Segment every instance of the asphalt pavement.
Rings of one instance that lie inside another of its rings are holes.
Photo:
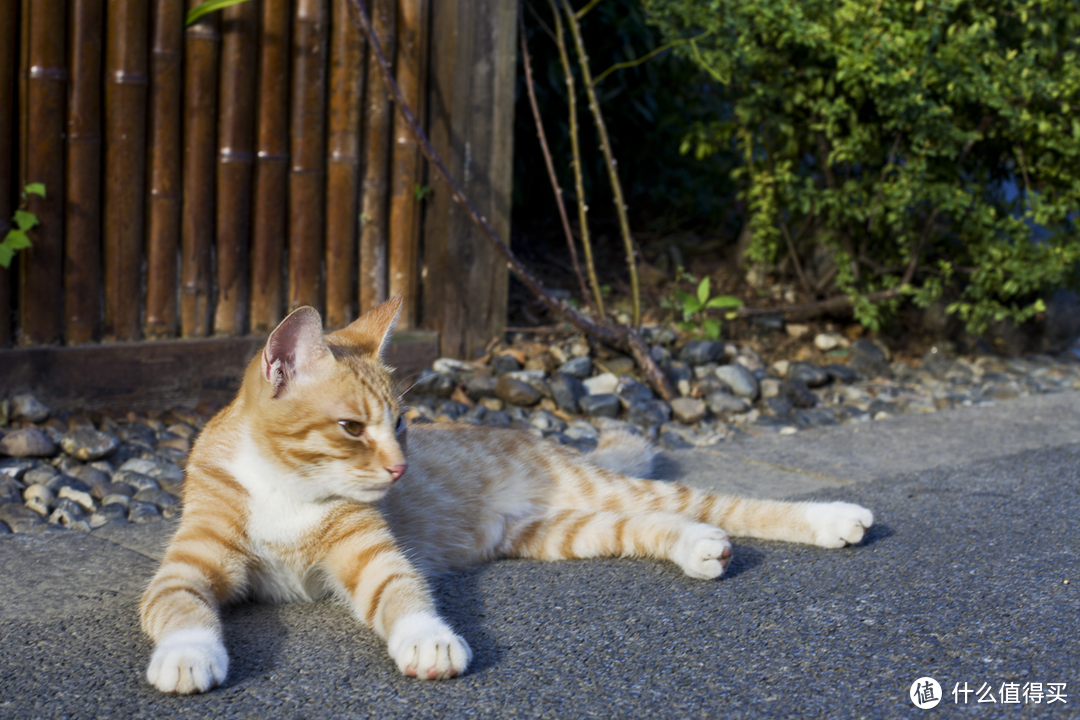
[[[382,644],[335,602],[280,606],[242,605],[224,615],[231,670],[225,685],[201,697],[161,696],[142,677],[152,647],[138,630],[136,604],[173,526],[170,522],[94,531],[0,536],[0,718],[334,718],[338,717],[633,718],[909,717],[925,713],[1080,717],[1080,566],[1076,527],[1080,501],[1080,393],[1028,397],[981,407],[750,439],[703,450],[664,453],[661,475],[699,486],[765,497],[840,499],[869,506],[878,521],[861,546],[832,551],[774,542],[735,540],[735,559],[724,577],[712,583],[687,579],[674,565],[653,561],[499,562],[445,577],[434,583],[445,616],[470,643],[476,655],[467,676],[443,683],[426,683],[398,676]],[[911,684],[924,675],[938,680],[943,698],[934,710],[918,710],[908,697]]]

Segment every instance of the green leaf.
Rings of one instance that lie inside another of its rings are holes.
[[[720,320],[715,318],[706,318],[702,324],[703,329],[707,338],[711,340],[718,340],[720,336],[721,326]]]
[[[46,189],[44,183],[37,182],[35,183],[30,183],[25,186],[24,191],[27,194],[36,194],[43,198],[46,198]]]
[[[26,231],[38,225],[39,224],[39,220],[36,214],[21,209],[15,211],[13,218],[15,223],[21,231]]]
[[[741,300],[733,296],[727,295],[712,297],[705,306],[705,307],[709,309],[715,308],[719,309],[726,308],[735,308],[740,307],[744,304]]]
[[[22,230],[12,229],[8,233],[4,243],[14,251],[31,247],[32,243],[26,234]]]
[[[14,255],[14,251],[7,242],[0,242],[0,267],[9,268],[12,259]]]
[[[248,0],[207,0],[188,11],[185,20],[185,27],[189,27],[196,22],[199,18],[208,13],[217,11],[246,1]]]
[[[704,277],[698,286],[697,291],[697,298],[699,302],[699,306],[705,306],[710,294],[710,277]]]
[[[675,292],[676,296],[684,311],[685,312],[693,313],[700,309],[700,304],[696,298],[688,293],[680,289],[676,289]]]
[[[417,201],[422,201],[430,194],[432,190],[431,186],[427,185],[421,185],[417,183],[415,186],[414,194]]]

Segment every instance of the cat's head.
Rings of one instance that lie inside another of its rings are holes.
[[[247,403],[256,405],[250,417],[255,443],[301,485],[296,490],[309,501],[344,497],[368,503],[380,499],[407,469],[404,451],[405,423],[388,368],[383,364],[383,354],[400,312],[401,296],[396,296],[341,330],[325,336],[319,312],[307,306],[293,311],[270,335],[257,365],[254,361],[245,384]]]

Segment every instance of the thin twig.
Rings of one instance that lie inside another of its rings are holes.
[[[627,208],[617,170],[617,163],[613,156],[611,145],[592,81],[589,66],[589,59],[585,49],[578,20],[568,0],[561,0],[573,39],[583,81],[599,139],[609,177],[621,235],[624,243],[632,294],[632,325],[637,328],[641,323],[640,289],[633,246],[627,213]]]
[[[581,19],[598,4],[602,0],[591,0],[589,3],[575,14],[576,19],[580,20]]]
[[[592,82],[594,87],[598,84],[611,73],[621,69],[628,69],[642,64],[659,54],[667,50],[682,44],[688,43],[692,43],[709,35],[713,31],[709,30],[693,38],[686,38],[673,41],[655,49],[643,56],[634,60],[614,64],[597,76]]]
[[[663,399],[670,401],[678,396],[669,380],[656,364],[640,334],[632,328],[614,326],[601,321],[597,322],[580,313],[569,304],[552,296],[541,283],[518,259],[505,242],[478,211],[453,178],[423,131],[397,85],[388,62],[375,35],[362,0],[349,0],[353,11],[353,21],[357,23],[368,40],[374,60],[378,63],[384,83],[410,129],[419,142],[422,152],[451,188],[454,199],[488,238],[522,282],[551,310],[594,338],[631,354],[648,382]]]
[[[784,237],[798,277],[801,285],[807,293],[812,293],[813,289],[804,272],[796,250],[794,242],[787,225],[784,220],[780,220],[780,227]]]
[[[584,192],[583,172],[581,164],[577,119],[576,92],[572,69],[565,44],[561,15],[553,0],[548,0],[555,22],[555,36],[566,84],[569,110],[569,132],[579,220],[579,231],[581,238],[598,320],[603,321],[605,317],[604,305],[594,262],[587,218],[588,208]]]
[[[867,234],[871,231],[877,212],[884,189],[884,179],[888,168],[892,166],[898,149],[902,134],[898,132],[891,149],[885,165],[882,169],[878,182],[879,186],[866,228]]]
[[[1023,149],[1021,145],[1017,144],[1014,149],[1018,159],[1022,173],[1026,195],[1025,199],[1025,203],[1030,203],[1032,194],[1029,176],[1026,165]]]
[[[530,13],[536,20],[546,34],[550,37],[552,41],[556,43],[558,42],[553,31],[538,13],[529,0],[524,0],[524,4]]]
[[[595,315],[598,310],[589,291],[581,269],[563,198],[562,190],[558,182],[537,102],[531,67],[531,58],[528,49],[523,17],[519,14],[519,30],[521,48],[526,79],[526,86],[539,141],[556,201],[575,272],[579,282],[582,296],[589,304]]]

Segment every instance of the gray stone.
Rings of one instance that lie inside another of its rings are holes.
[[[104,507],[110,505],[120,505],[126,509],[130,504],[131,498],[125,494],[114,493],[106,495],[101,499],[101,506]],[[142,492],[150,492],[148,491],[139,491]]]
[[[707,408],[706,404],[703,400],[685,397],[675,398],[671,403],[671,410],[675,419],[682,423],[690,425],[695,424],[699,422],[706,417],[707,412]]]
[[[5,522],[0,522],[0,535],[9,534],[12,532]]]
[[[508,374],[508,377],[524,382],[534,388],[542,397],[551,398],[551,392],[545,380],[546,372],[538,369],[536,370],[526,370],[518,371]]]
[[[0,476],[0,505],[11,503],[20,502],[22,488],[18,482],[5,476]]]
[[[506,412],[489,410],[485,413],[484,422],[486,426],[498,428],[508,428],[511,424],[511,418]]]
[[[47,524],[43,519],[41,515],[20,503],[13,503],[0,506],[0,521],[4,522],[14,533],[37,533],[47,530]]]
[[[809,389],[804,381],[797,377],[792,377],[789,372],[789,377],[785,379],[781,386],[781,394],[789,399],[795,408],[810,408],[817,404],[817,398]]]
[[[85,519],[85,514],[80,506],[72,500],[67,498],[61,498],[56,503],[53,511],[48,521],[53,524],[60,524],[66,527],[70,527],[74,523],[81,521]]]
[[[456,418],[455,423],[477,426],[483,425],[486,412],[486,408],[482,405],[476,405]]]
[[[565,362],[559,367],[557,372],[579,379],[584,379],[589,377],[592,371],[592,364],[591,359],[587,356],[582,357],[574,357]]]
[[[88,465],[78,465],[67,470],[67,474],[74,478],[81,480],[89,486],[94,487],[109,482],[109,474]]]
[[[174,506],[179,504],[179,499],[165,491],[160,489],[146,489],[140,491],[132,498],[132,502],[149,502],[153,504],[163,511]]]
[[[135,494],[136,490],[131,486],[126,484],[115,482],[110,482],[95,486],[91,490],[91,496],[99,500],[108,495],[117,494],[122,494],[130,498]]]
[[[180,465],[186,464],[187,458],[187,452],[177,448],[171,447],[158,447],[157,452],[158,456],[172,463]]]
[[[694,448],[696,446],[679,433],[668,429],[661,429],[659,439],[660,445],[666,449],[673,450],[681,450]]]
[[[619,377],[611,373],[604,373],[584,380],[583,383],[590,394],[595,395],[614,394],[619,382]]]
[[[669,379],[672,384],[681,395],[686,396],[690,394],[692,390],[692,385],[694,377],[693,372],[689,365],[680,361],[671,361],[665,369]]]
[[[579,413],[579,400],[586,396],[588,392],[581,380],[574,376],[556,372],[548,384],[553,398],[561,410],[568,413]]]
[[[868,338],[862,338],[851,343],[849,366],[861,374],[869,378],[882,377],[888,378],[892,375],[888,363],[889,358],[887,351],[881,346]]]
[[[746,367],[738,363],[728,365],[724,365],[717,368],[715,374],[718,378],[730,387],[734,395],[754,401],[759,395],[759,382],[753,373]]]
[[[492,368],[495,374],[500,376],[511,372],[520,371],[522,367],[519,361],[512,354],[503,354],[495,357],[491,363]]]
[[[89,524],[91,528],[97,528],[107,524],[126,524],[129,522],[127,518],[127,505],[113,504],[103,506],[90,517]]]
[[[662,425],[670,420],[672,412],[671,406],[661,400],[637,401],[628,408],[628,418],[629,422],[643,426]]]
[[[138,458],[132,458],[122,463],[118,469],[118,472],[127,471],[132,471],[152,476],[154,471],[161,465],[160,461]]]
[[[579,407],[584,414],[591,417],[600,417],[615,418],[618,414],[621,408],[621,403],[618,397],[611,393],[604,393],[586,395],[579,400]]]
[[[52,490],[45,486],[38,484],[27,486],[22,495],[26,506],[35,512],[43,516],[47,515],[55,500],[55,495]]]
[[[791,398],[786,395],[777,395],[776,397],[766,398],[764,402],[765,408],[772,415],[779,417],[785,417],[794,409],[795,405],[791,402]]]
[[[76,488],[69,486],[59,488],[58,497],[69,499],[76,503],[86,512],[92,512],[94,509],[94,500],[89,491]]]
[[[651,390],[644,384],[634,379],[627,376],[622,376],[619,380],[615,393],[620,399],[624,406],[628,408],[636,404],[651,401],[655,399]]]
[[[733,413],[741,413],[749,409],[749,404],[745,399],[737,397],[726,392],[718,391],[709,394],[706,398],[706,403],[708,407],[715,415],[720,416],[729,415]]]
[[[29,426],[8,432],[0,441],[0,453],[19,458],[34,457],[49,457],[56,453],[57,447],[47,434],[37,427]]]
[[[608,432],[624,431],[639,436],[643,435],[639,426],[629,422],[615,419],[608,417],[601,416],[593,419],[592,422],[601,433]]]
[[[61,440],[61,445],[65,452],[84,461],[92,461],[110,455],[119,447],[119,439],[115,435],[92,429],[81,428],[68,431]]]
[[[38,465],[39,461],[19,458],[4,458],[0,460],[0,474],[13,480],[20,481],[27,472]]]
[[[198,434],[198,429],[184,422],[180,422],[167,426],[166,431],[193,441]]]
[[[421,395],[429,395],[446,398],[452,394],[456,384],[452,377],[425,369],[421,373],[419,378],[414,385],[410,388],[410,392]]]
[[[697,366],[720,361],[725,355],[725,348],[724,343],[715,341],[702,340],[690,342],[682,348],[679,356],[680,360],[692,366]]]
[[[538,429],[545,434],[555,432],[561,432],[567,428],[567,422],[547,410],[539,409],[530,413],[528,421],[530,425]]]
[[[155,504],[148,502],[140,502],[132,501],[129,506],[128,511],[128,518],[130,522],[137,523],[143,523],[155,521],[162,519],[162,515]]]
[[[37,399],[34,395],[28,393],[12,396],[9,413],[12,420],[23,420],[35,423],[39,423],[44,421],[49,417],[51,410]]]
[[[816,364],[808,362],[796,361],[789,363],[786,379],[800,379],[808,388],[814,388],[826,385],[830,380],[830,376],[828,372]]]
[[[768,398],[775,397],[780,394],[781,381],[775,378],[769,377],[759,380],[760,393],[762,398]]]
[[[590,423],[583,420],[575,420],[570,423],[565,431],[566,435],[573,439],[582,439],[587,438],[596,440],[599,436],[599,431]]]
[[[834,381],[847,384],[859,380],[859,375],[857,371],[847,365],[838,363],[833,363],[823,368]]]
[[[141,473],[129,470],[121,470],[114,474],[113,478],[113,482],[128,485],[137,490],[154,489],[161,488],[157,480]]]
[[[469,406],[459,402],[451,400],[442,400],[437,407],[438,417],[445,418],[438,421],[453,421],[470,410]]]
[[[439,358],[432,363],[432,368],[435,372],[450,376],[457,382],[461,382],[465,380],[476,373],[478,368],[474,365],[460,360],[449,358]]]
[[[168,483],[173,484],[184,482],[185,474],[183,468],[173,462],[167,461],[162,461],[157,467],[146,474],[153,478],[157,479],[162,484]]]
[[[51,465],[43,463],[35,467],[23,476],[23,482],[27,485],[48,485],[61,475],[60,471]]]
[[[839,424],[838,423],[835,413],[827,407],[816,407],[807,409],[795,409],[792,414],[801,427],[819,427]]]
[[[498,382],[498,378],[489,376],[479,375],[473,375],[466,380],[465,385],[465,389],[468,396],[475,401],[479,400],[483,398],[496,397],[496,387]]]
[[[498,381],[496,388],[496,396],[507,403],[522,406],[532,406],[539,402],[542,396],[531,384],[504,374]]]

